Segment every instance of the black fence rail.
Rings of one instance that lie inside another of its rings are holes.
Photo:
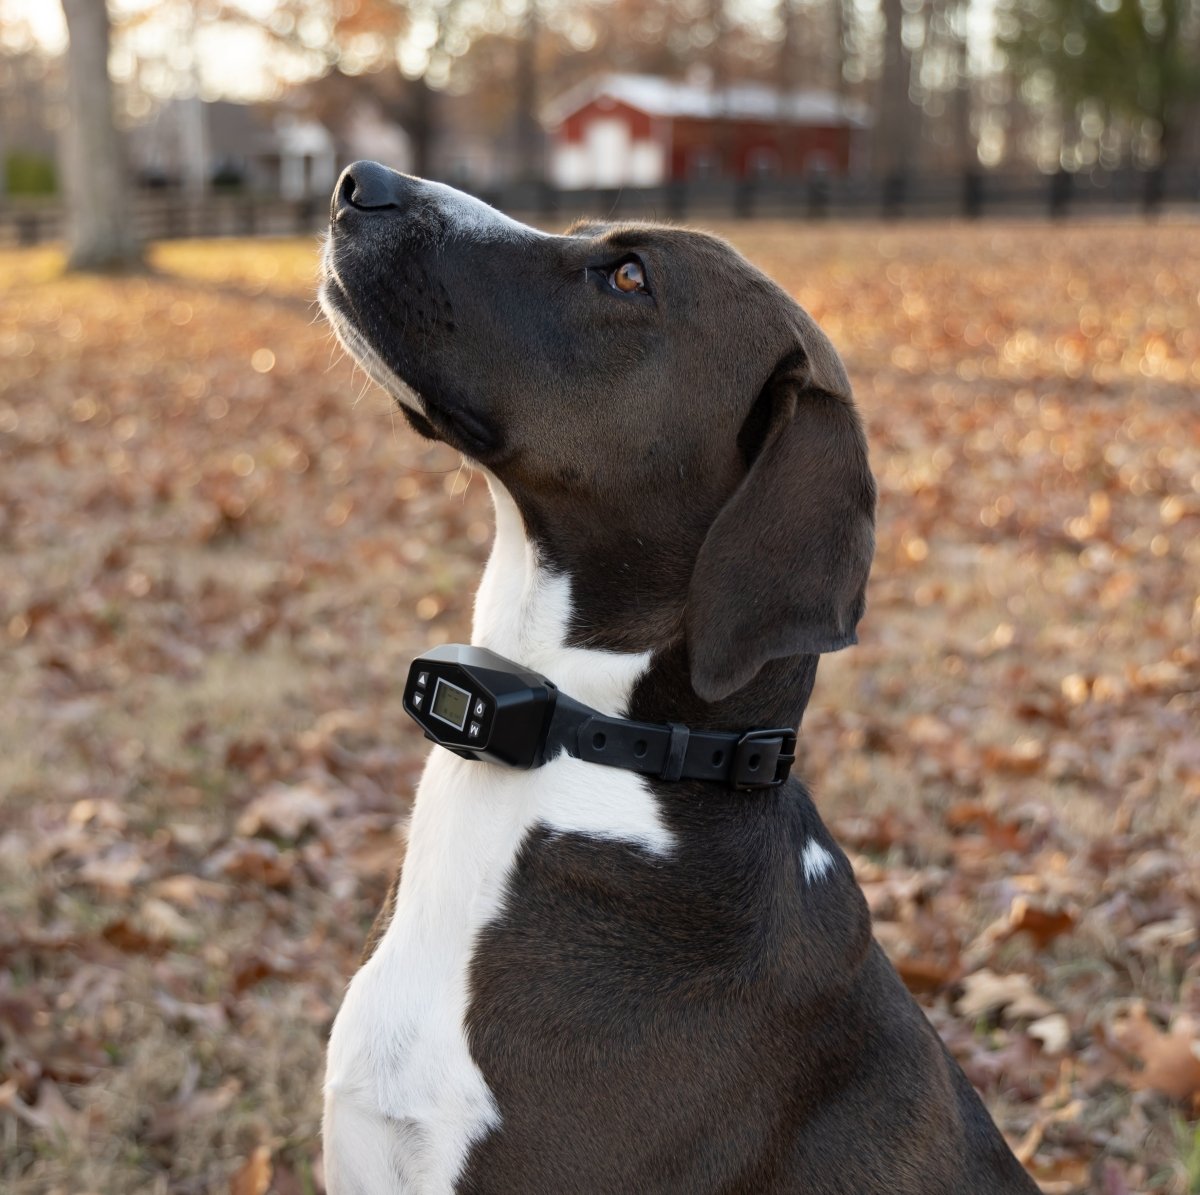
[[[1107,214],[1155,214],[1166,208],[1200,211],[1200,164],[1168,170],[1033,174],[969,171],[961,174],[789,179],[706,180],[642,188],[563,190],[541,183],[477,191],[480,197],[498,208],[534,219],[563,221],[579,217],[684,219],[693,218],[893,219],[916,218],[1048,217],[1056,219]],[[197,201],[171,192],[137,196],[130,215],[144,240],[203,237],[307,235],[322,230],[329,210],[324,196],[290,201],[259,194],[211,195]],[[0,202],[0,246],[31,245],[63,238],[66,214],[57,202]]]
[[[1171,170],[1038,174],[1015,174],[974,171],[956,174],[871,177],[720,180],[668,184],[655,188],[561,191],[544,184],[479,191],[480,196],[503,210],[552,217],[592,216],[618,218],[653,216],[672,219],[706,217],[838,219],[1015,216],[1048,216],[1056,218],[1118,212],[1154,214],[1167,206],[1200,209],[1200,165]]]
[[[259,194],[229,195],[214,194],[198,200],[175,194],[138,195],[131,206],[130,218],[142,238],[148,241],[191,238],[306,235],[323,229],[328,219],[328,199],[315,197],[289,201]],[[0,203],[0,246],[31,245],[63,239],[67,230],[67,216],[61,203],[25,200]]]

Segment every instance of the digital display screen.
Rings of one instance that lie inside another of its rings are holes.
[[[466,723],[470,699],[470,693],[444,680],[439,678],[436,685],[433,701],[429,711],[436,717],[459,730],[463,729]]]

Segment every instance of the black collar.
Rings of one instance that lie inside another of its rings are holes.
[[[586,762],[630,770],[667,781],[706,780],[744,789],[773,788],[785,782],[795,758],[797,732],[790,728],[756,729],[729,732],[692,730],[678,723],[656,724],[606,715],[561,692],[553,681],[485,648],[449,643],[433,649],[412,662],[405,688],[404,707],[433,742],[465,758],[521,768],[538,767],[562,752]]]
[[[586,762],[630,770],[668,781],[695,779],[723,782],[741,789],[776,788],[786,780],[795,757],[797,733],[793,728],[754,729],[741,732],[695,731],[678,723],[656,724],[605,716],[560,692],[547,736],[547,760],[557,747]]]

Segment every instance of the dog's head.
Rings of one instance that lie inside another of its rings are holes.
[[[560,237],[537,232],[450,188],[404,176],[371,162],[347,169],[334,192],[321,302],[345,346],[400,405],[419,433],[442,439],[491,471],[510,492],[548,563],[572,574],[580,638],[598,646],[646,651],[686,638],[693,688],[712,702],[742,687],[772,658],[833,651],[854,642],[873,548],[874,489],[862,430],[839,356],[811,318],[785,293],[720,239],[696,231],[643,224],[581,224]]]

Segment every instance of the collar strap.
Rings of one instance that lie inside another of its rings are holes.
[[[758,729],[741,732],[694,731],[678,723],[654,724],[602,715],[560,694],[551,722],[547,743],[547,758],[557,746],[582,761],[634,771],[668,781],[694,779],[725,782],[741,789],[774,788],[785,782],[795,759],[797,732],[790,728]]]

